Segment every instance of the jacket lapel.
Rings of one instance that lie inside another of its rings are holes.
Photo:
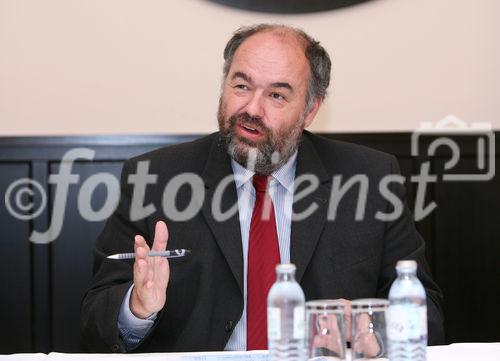
[[[297,219],[292,215],[291,238],[291,262],[295,264],[297,268],[296,275],[297,280],[299,284],[310,261],[324,227],[327,216],[328,201],[330,189],[329,178],[323,166],[322,162],[313,145],[307,136],[307,132],[305,132],[298,150],[296,170],[293,210],[294,215],[303,214],[305,210],[312,206],[317,205],[317,209],[310,215],[301,220]],[[308,187],[311,183],[307,181],[301,182],[297,181],[306,176],[316,178],[320,185],[303,197],[297,198],[301,190]]]
[[[296,275],[297,281],[300,282],[318,242],[326,220],[329,194],[330,190],[330,179],[324,168],[321,160],[306,132],[298,149],[296,172],[296,182],[299,177],[307,175],[314,177],[319,180],[319,186],[296,201],[296,196],[311,183],[306,182],[296,185],[293,206],[293,214],[300,214],[310,207],[315,204],[317,208],[313,214],[301,220],[292,219],[291,232],[291,262],[295,264],[297,268]],[[214,139],[207,161],[206,166],[202,174],[206,189],[206,196],[202,208],[202,212],[243,294],[243,256],[239,215],[237,209],[229,219],[221,221],[216,219],[212,210],[213,197],[219,184],[233,175],[229,156],[223,148]],[[230,180],[225,189],[220,203],[223,213],[233,207],[237,207],[238,200],[234,180]]]
[[[226,152],[219,144],[218,139],[214,139],[202,177],[205,183],[206,191],[206,196],[202,208],[202,212],[234,276],[243,296],[243,261],[239,215],[237,207],[238,202],[235,184],[229,156]],[[236,207],[236,211],[229,219],[221,220],[216,218],[212,209],[212,204],[215,204],[223,212],[227,212],[231,207]],[[225,182],[224,192],[220,201],[213,202],[213,198],[217,188],[227,177],[231,177],[229,183]]]

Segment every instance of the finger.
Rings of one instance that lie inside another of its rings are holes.
[[[147,263],[148,255],[149,251],[144,247],[138,247],[136,251],[136,260],[145,260]]]
[[[148,272],[147,277],[147,278],[146,285],[145,283],[147,289],[152,289],[154,285],[154,274],[153,267],[149,267],[147,271]]]
[[[166,223],[162,221],[158,221],[155,226],[155,231],[154,240],[152,248],[152,250],[157,251],[165,251],[167,246],[168,236],[169,235],[168,230]]]
[[[138,256],[138,250],[141,249],[145,250],[146,254],[149,252],[149,247],[146,242],[144,238],[145,237],[139,236],[141,235],[136,235],[134,239],[134,250],[136,254],[136,259],[139,255],[140,258],[143,258],[145,256],[144,252],[141,252]]]
[[[143,237],[139,235],[138,234],[135,238],[135,246],[134,244],[136,260],[142,259],[146,260],[147,256],[148,256],[149,248]]]
[[[138,289],[138,290],[142,289],[142,288],[148,280],[148,267],[147,262],[143,259],[137,259],[134,265],[134,285],[139,288]]]
[[[170,271],[169,267],[169,263],[167,259],[163,258],[160,263],[158,267],[157,269],[156,267],[157,272],[155,272],[154,282],[158,285],[158,287],[164,291],[166,290],[168,284]]]
[[[143,236],[139,235],[135,235],[134,240],[134,247],[140,246],[144,246],[147,245],[147,244]]]
[[[142,236],[136,235],[134,239],[135,262],[134,263],[134,283],[137,287],[141,288],[147,280],[147,261],[149,249],[145,240]]]
[[[148,280],[153,282],[154,280],[154,272],[155,274],[154,269],[155,271],[154,267],[149,267],[148,270]]]

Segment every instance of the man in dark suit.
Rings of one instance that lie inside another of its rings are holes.
[[[192,142],[161,149],[124,162],[119,206],[107,223],[96,244],[94,279],[82,303],[82,325],[84,341],[89,350],[97,352],[233,350],[262,348],[262,322],[254,310],[266,304],[260,290],[275,264],[255,264],[257,254],[264,260],[270,252],[267,244],[258,244],[258,239],[269,239],[279,262],[297,265],[297,278],[307,299],[345,299],[346,307],[353,298],[386,297],[395,275],[395,263],[401,259],[415,259],[419,266],[419,277],[427,291],[429,344],[443,342],[441,292],[432,280],[425,260],[424,244],[415,227],[406,205],[396,212],[404,197],[404,189],[400,181],[392,181],[384,193],[380,187],[387,176],[399,174],[397,163],[393,156],[359,146],[325,139],[304,130],[313,120],[326,94],[330,77],[330,58],[320,44],[301,31],[283,26],[260,25],[238,30],[225,47],[224,81],[218,112],[219,132]],[[265,236],[255,238],[254,212],[258,203],[257,179],[267,179],[269,192],[262,196],[271,206]],[[169,249],[183,248],[192,250],[188,257],[170,260],[147,256],[148,250],[165,250],[168,242]],[[137,257],[132,262],[105,259],[108,254],[128,252],[133,248]],[[351,180],[354,187],[339,187]]]

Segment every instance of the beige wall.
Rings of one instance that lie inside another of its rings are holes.
[[[379,0],[342,10],[299,16],[274,16],[236,10],[197,0],[0,0],[0,135],[39,134],[194,133],[205,133],[216,129],[215,115],[218,98],[223,47],[234,29],[241,25],[270,21],[287,23],[301,27],[320,40],[333,56],[333,89],[311,129],[320,131],[411,131],[423,121],[436,121],[449,114],[454,114],[467,121],[491,122],[500,130],[500,43],[499,0]]]

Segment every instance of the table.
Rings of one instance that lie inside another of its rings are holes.
[[[39,354],[24,354],[0,355],[0,361],[107,361],[241,361],[265,361],[268,359],[266,351],[254,351],[250,352],[216,352],[194,353],[163,353],[141,354],[67,354],[61,353]],[[432,346],[428,348],[427,361],[500,361],[500,342],[498,343],[461,343],[442,346]]]

